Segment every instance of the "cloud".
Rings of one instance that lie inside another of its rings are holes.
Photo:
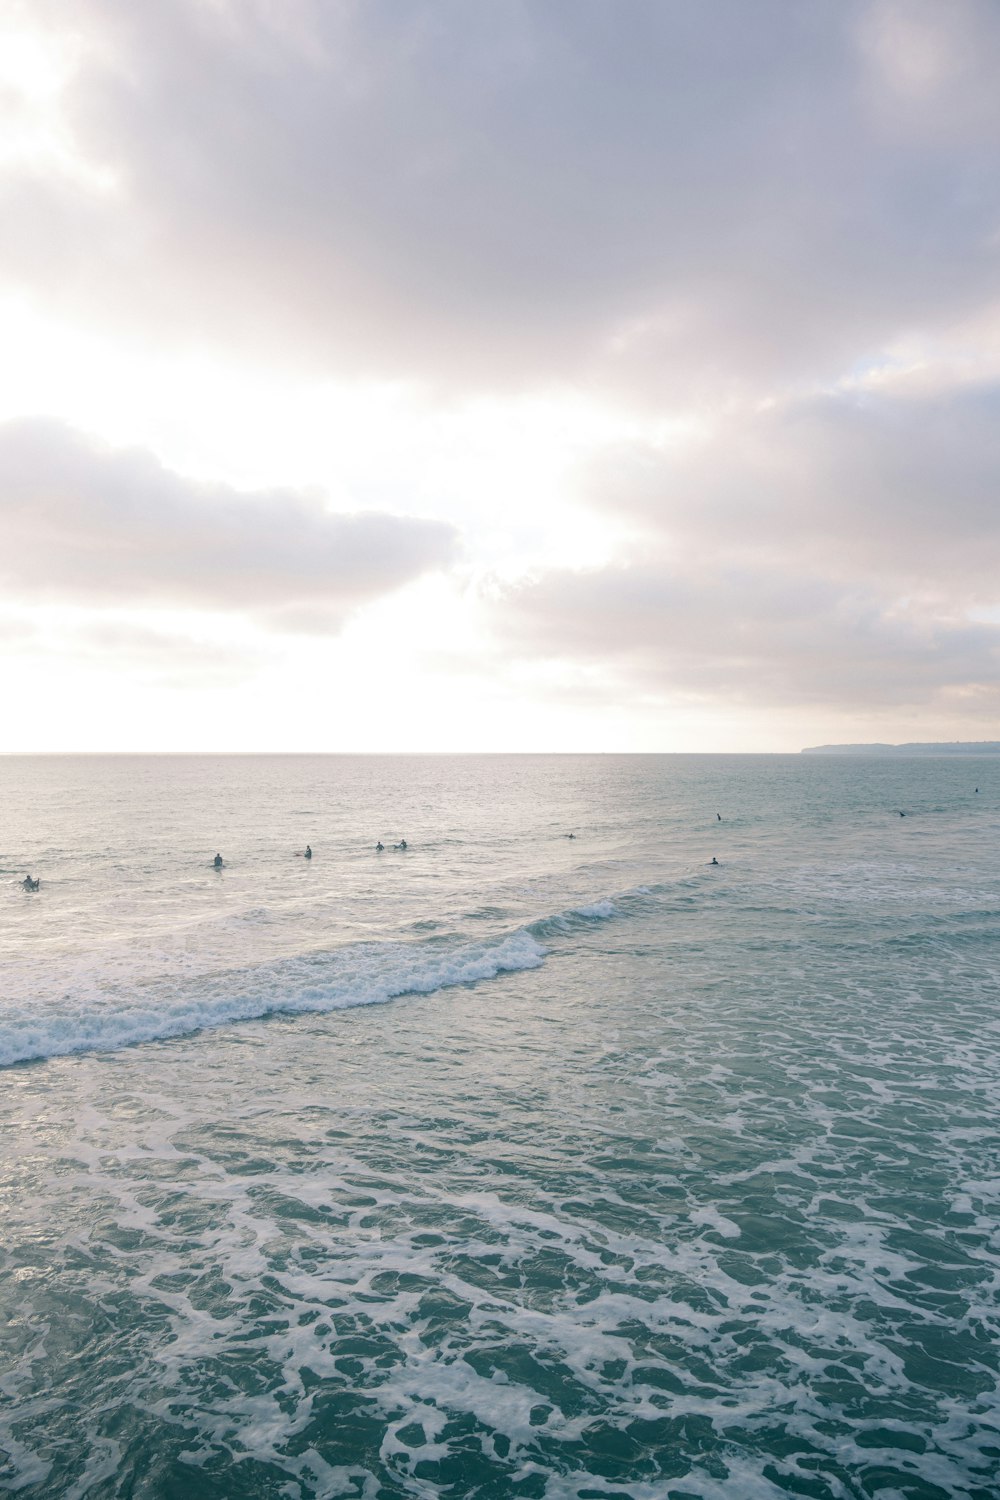
[[[103,620],[81,623],[74,629],[70,644],[65,639],[53,640],[49,649],[62,660],[75,656],[86,668],[93,665],[170,687],[221,688],[252,680],[269,654],[260,644],[237,646],[195,636],[152,629],[130,620]]]
[[[859,583],[888,595],[916,591],[992,604],[1000,591],[1000,386],[988,384],[930,396],[898,396],[845,392],[790,401],[761,410],[734,411],[707,429],[699,440],[669,448],[637,443],[609,449],[581,477],[583,490],[594,507],[624,516],[670,546],[718,566],[750,563]]]
[[[2,614],[0,618],[0,645],[22,647],[35,641],[38,635],[37,628],[33,622],[13,614]]]
[[[252,679],[274,654],[265,641],[233,643],[171,629],[151,628],[144,619],[110,612],[60,606],[54,621],[45,610],[33,610],[30,616],[0,613],[0,642],[14,655],[36,665],[55,663],[74,672],[106,671],[126,675],[131,682],[144,681],[167,687],[226,687]]]
[[[673,572],[665,559],[580,572],[555,572],[508,592],[502,603],[504,637],[520,654],[604,665],[637,690],[754,706],[820,704],[845,709],[929,703],[948,696],[959,713],[963,697],[973,702],[988,694],[994,711],[1000,708],[1000,628],[904,605],[893,608],[873,594],[840,589],[818,574],[795,579],[762,570],[695,574]]]
[[[552,570],[503,593],[494,611],[498,631],[519,654],[601,664],[647,687],[748,703],[823,703],[845,708],[886,704],[925,704],[949,697],[956,712],[988,700],[1000,709],[1000,628],[969,615],[1000,603],[1000,389],[966,389],[947,399],[873,397],[842,394],[731,416],[685,448],[661,450],[640,444],[610,450],[587,476],[590,502],[627,518],[640,535],[615,563],[585,571]]]
[[[307,614],[310,630],[336,629],[352,610],[450,562],[455,547],[455,530],[446,524],[379,513],[335,514],[316,499],[291,490],[245,491],[195,481],[168,470],[148,451],[107,449],[57,422],[34,420],[0,424],[0,583],[8,593],[27,599],[100,605],[138,603],[240,612],[295,629]]]
[[[660,398],[712,387],[830,376],[904,331],[973,315],[994,293],[1000,179],[994,169],[1000,134],[994,82],[1000,61],[1000,14],[990,0],[802,6],[793,0],[657,0],[629,5],[627,17],[597,0],[469,5],[462,0],[371,0],[362,7],[314,0],[219,0],[136,6],[129,0],[81,0],[72,10],[80,65],[61,98],[63,132],[86,169],[75,176],[15,163],[2,186],[6,225],[0,263],[8,278],[88,316],[267,357],[311,360],[325,369],[486,385],[568,379],[618,383]],[[59,35],[61,8],[39,6]]]
[[[619,689],[751,703],[954,704],[957,715],[997,704],[996,578],[1000,575],[1000,405],[996,266],[1000,231],[1000,7],[986,0],[848,0],[824,7],[793,0],[637,0],[623,10],[599,1],[460,0],[176,0],[168,6],[106,0],[34,0],[18,14],[54,46],[60,64],[17,116],[24,147],[0,162],[0,292],[28,293],[51,317],[139,355],[145,371],[183,344],[212,370],[256,364],[279,389],[291,364],[323,376],[420,383],[424,411],[442,390],[462,404],[514,389],[539,399],[572,393],[617,431],[671,434],[617,446],[579,470],[576,494],[556,460],[522,505],[571,510],[579,494],[600,513],[595,552],[618,525],[619,551],[599,568],[547,570],[503,593],[493,612],[498,647]],[[456,541],[449,526],[388,515],[335,515],[302,491],[240,491],[193,482],[141,452],[110,452],[57,425],[0,429],[0,582],[25,598],[238,611],[285,630],[335,630],[351,609],[449,561]],[[473,530],[509,470],[481,454],[522,440],[508,404],[496,401],[498,439],[447,455]],[[411,433],[412,466],[422,494],[430,461]],[[552,453],[592,453],[596,439],[556,439]],[[502,670],[476,637],[475,659],[485,676]],[[517,567],[536,534],[519,523]],[[362,483],[382,482],[365,455]]]

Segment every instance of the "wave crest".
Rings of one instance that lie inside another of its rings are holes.
[[[139,1043],[162,1040],[269,1015],[319,1013],[387,1002],[409,994],[420,995],[492,979],[501,974],[536,968],[545,961],[545,939],[567,935],[619,914],[612,900],[599,901],[542,918],[507,933],[479,941],[434,937],[415,942],[362,943],[219,975],[138,983],[130,989],[118,984],[65,993],[52,1002],[9,1005],[0,1024],[0,1066],[83,1051],[112,1050]]]

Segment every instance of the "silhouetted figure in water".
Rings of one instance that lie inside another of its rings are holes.
[[[311,846],[307,845],[304,854],[304,858],[308,860],[312,860],[313,854],[311,848]]]
[[[376,852],[384,852],[384,846],[381,841],[378,841],[375,847]]]
[[[718,866],[719,862],[714,855],[709,864],[713,866]]]
[[[402,839],[399,843],[394,846],[396,849],[404,851],[407,850],[408,846],[406,839]]]
[[[566,835],[566,838],[571,839],[575,839],[575,833],[571,832]]]
[[[38,891],[40,884],[40,879],[34,878],[27,874],[21,883],[22,887],[25,891]]]
[[[717,819],[718,821],[722,821],[721,817],[721,813],[717,812]]]
[[[979,790],[978,785],[975,789],[975,793],[978,794],[979,792]]]
[[[222,869],[224,863],[220,853],[216,853],[213,862],[213,867],[217,870]]]
[[[905,811],[899,811],[899,816],[902,818],[906,816],[906,815]]]

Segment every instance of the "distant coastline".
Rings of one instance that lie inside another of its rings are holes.
[[[948,755],[1000,755],[1000,741],[960,742],[950,742],[906,743],[897,745],[881,743],[833,744],[805,748],[799,753],[815,755],[937,756]]]

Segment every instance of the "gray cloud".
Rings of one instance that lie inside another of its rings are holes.
[[[497,611],[498,629],[519,652],[613,666],[656,688],[767,703],[822,702],[844,707],[930,703],[945,694],[958,714],[988,699],[1000,709],[1000,628],[969,619],[969,608],[993,609],[1000,593],[1000,390],[968,389],[947,399],[834,396],[731,417],[705,443],[671,452],[636,446],[610,451],[587,477],[591,504],[629,517],[648,537],[624,562],[586,572],[554,571],[507,593]]]
[[[9,593],[40,600],[108,604],[128,602],[239,611],[296,628],[307,611],[310,629],[336,629],[351,610],[449,562],[455,545],[454,529],[442,523],[375,513],[333,514],[317,500],[292,491],[242,491],[190,480],[168,470],[146,451],[104,449],[59,423],[37,420],[0,424],[0,583]]]
[[[121,318],[174,335],[222,340],[230,347],[309,358],[328,368],[481,381],[569,378],[627,382],[654,396],[714,385],[829,375],[900,332],[968,315],[995,295],[995,236],[1000,216],[1000,117],[994,84],[1000,65],[1000,13],[991,1],[847,0],[837,6],[804,6],[796,0],[639,0],[622,10],[595,0],[469,5],[463,0],[371,0],[363,6],[296,0],[275,7],[248,0],[137,6],[130,0],[78,0],[71,24],[96,42],[67,100],[79,150],[117,173],[121,192],[103,199],[75,183],[8,176],[1,262],[8,276],[101,319]]]
[[[906,397],[850,393],[792,401],[764,411],[738,413],[721,420],[703,444],[669,450],[635,444],[608,451],[581,479],[592,505],[626,515],[662,540],[722,565],[749,562],[858,582],[887,594],[914,591],[990,604],[997,600],[1000,569],[1000,386],[971,387],[944,395]]]
[[[665,559],[582,572],[556,572],[509,592],[502,603],[502,632],[520,653],[607,665],[637,688],[759,706],[824,704],[842,709],[925,704],[948,698],[957,715],[987,698],[993,713],[1000,709],[1000,628],[905,605],[893,608],[874,594],[836,587],[820,574],[794,578],[764,570],[676,573]]]

